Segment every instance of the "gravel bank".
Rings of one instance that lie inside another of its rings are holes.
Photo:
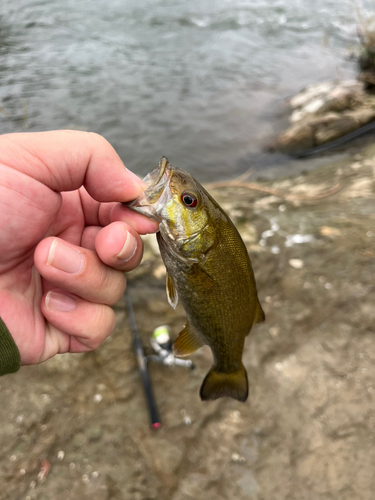
[[[295,178],[278,179],[262,184],[280,196],[236,186],[213,190],[213,194],[234,219],[250,252],[257,279],[260,299],[266,314],[266,323],[256,327],[245,343],[244,362],[249,374],[250,396],[244,405],[228,398],[204,404],[199,399],[199,386],[212,361],[209,348],[202,348],[192,358],[197,367],[194,371],[154,364],[150,367],[163,424],[161,430],[151,432],[122,301],[116,306],[117,326],[114,334],[96,353],[60,356],[40,366],[23,368],[16,375],[0,378],[2,401],[0,412],[0,500],[83,500],[189,500],[373,500],[375,488],[375,206],[375,146],[369,146],[350,159],[323,168]],[[163,268],[150,237],[147,238],[144,263],[128,277],[138,326],[146,347],[153,328],[168,323],[176,337],[184,322],[183,309],[172,310],[166,301]],[[320,197],[320,193],[332,188],[331,195]]]

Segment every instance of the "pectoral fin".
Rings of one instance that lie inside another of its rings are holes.
[[[166,278],[166,288],[168,301],[171,306],[175,309],[178,303],[178,293],[173,279],[169,274],[167,271]]]
[[[183,328],[173,346],[173,351],[175,356],[183,357],[189,355],[193,353],[197,350],[204,345],[204,343],[193,329],[189,323],[186,323],[185,327]]]

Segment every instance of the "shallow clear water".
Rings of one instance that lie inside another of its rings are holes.
[[[0,105],[8,114],[0,114],[0,132],[22,131],[27,125],[29,131],[74,128],[95,131],[105,136],[114,146],[128,167],[143,175],[156,166],[161,156],[166,154],[172,163],[188,170],[203,180],[224,178],[240,173],[252,165],[261,173],[280,164],[285,164],[285,160],[262,152],[262,147],[272,135],[280,122],[283,99],[310,83],[329,79],[354,77],[356,64],[348,59],[348,51],[357,41],[354,2],[332,0],[191,0],[95,0],[0,0]]]

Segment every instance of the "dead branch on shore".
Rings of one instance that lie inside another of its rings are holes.
[[[241,176],[233,180],[213,182],[206,185],[208,189],[212,189],[228,187],[242,187],[247,189],[259,191],[285,199],[296,200],[314,200],[324,198],[332,195],[338,192],[343,187],[338,183],[331,187],[319,193],[310,196],[302,194],[292,193],[264,186],[258,183],[250,182],[245,182],[242,180],[250,174],[247,172]]]

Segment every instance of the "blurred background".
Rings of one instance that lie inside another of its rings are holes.
[[[253,0],[215,0],[210,2],[173,0],[96,0],[68,0],[64,2],[41,0],[2,0],[0,4],[0,104],[4,111],[0,116],[0,132],[35,131],[70,128],[94,131],[105,136],[113,145],[129,168],[143,175],[156,165],[162,155],[206,181],[233,177],[251,166],[263,173],[301,168],[300,163],[263,153],[261,148],[284,124],[284,100],[309,84],[325,80],[354,78],[356,70],[355,63],[349,58],[354,46],[358,45],[355,4],[352,0]]]
[[[375,36],[364,12],[374,12],[375,4],[343,0],[94,0],[0,0],[0,133],[68,128],[93,131],[106,136],[128,167],[142,176],[155,168],[162,155],[203,181],[239,229],[251,258],[266,322],[256,326],[246,340],[243,361],[249,375],[250,395],[245,404],[226,398],[204,404],[199,397],[199,387],[213,360],[207,345],[191,357],[196,369],[150,361],[149,368],[163,426],[153,431],[135,357],[124,299],[115,306],[117,321],[115,332],[93,353],[57,356],[42,365],[22,368],[17,374],[0,378],[0,500],[373,500],[375,488],[375,284],[375,148],[372,135],[323,155],[299,160],[264,148],[289,126],[290,98],[307,86],[335,80],[336,84],[310,88],[295,100],[297,149],[310,147],[318,137],[323,142],[375,121]],[[168,324],[174,341],[186,320],[183,308],[171,309],[165,295],[165,271],[154,236],[147,235],[142,265],[127,276],[138,328],[146,353],[156,355],[150,340],[155,327]],[[251,168],[254,177],[235,186],[230,180]],[[364,83],[357,80],[360,70],[368,71]],[[358,23],[369,30],[358,36]]]

